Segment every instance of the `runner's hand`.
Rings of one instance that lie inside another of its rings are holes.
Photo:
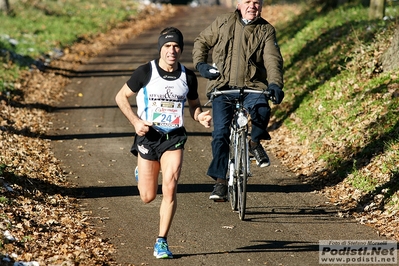
[[[143,120],[139,119],[134,125],[136,134],[140,136],[144,136],[149,130],[149,127],[152,126],[152,123],[148,121]]]
[[[198,116],[197,118],[198,120],[204,127],[209,128],[210,128],[211,124],[212,116],[211,117],[210,112],[209,110],[207,111],[201,112]]]

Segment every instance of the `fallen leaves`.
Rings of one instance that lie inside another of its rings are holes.
[[[14,254],[12,261],[31,261],[32,259],[42,265],[60,264],[64,263],[72,265],[83,265],[87,263],[91,265],[102,265],[114,251],[114,247],[98,236],[89,223],[84,221],[85,216],[79,212],[79,205],[77,200],[56,192],[65,192],[66,187],[53,186],[38,179],[14,175],[4,170],[0,185],[1,194],[7,196],[7,202],[1,202],[0,229],[7,228],[7,235],[5,239],[2,252],[6,254]],[[10,179],[14,182],[10,185],[13,190],[5,191],[5,181]]]
[[[385,203],[385,195],[389,195],[388,188],[381,189],[379,193],[373,194],[355,188],[351,183],[351,174],[345,179],[332,185],[326,184],[316,192],[330,199],[328,203],[339,207],[342,211],[340,216],[345,217],[352,216],[360,223],[370,226],[376,229],[378,235],[385,236],[395,240],[399,240],[399,201],[398,192],[392,197],[389,204]],[[297,177],[311,184],[313,179],[319,179],[326,175],[330,175],[326,164],[324,160],[318,158],[317,154],[313,153],[309,144],[307,141],[301,141],[296,137],[284,125],[279,128],[271,132],[272,139],[265,147],[278,157],[280,161],[298,176]],[[366,163],[359,172],[363,175],[379,182],[387,186],[396,180],[390,180],[392,174],[388,171],[383,169],[394,169],[396,162],[390,160],[397,157],[398,151],[391,148],[391,150],[376,156]],[[330,146],[343,146],[335,140],[330,140]],[[396,153],[393,156],[389,153]]]
[[[0,257],[0,264],[6,266],[19,262],[25,266],[50,265],[115,265],[111,255],[115,253],[113,245],[96,232],[94,224],[102,220],[91,217],[91,213],[82,211],[78,200],[72,196],[73,185],[68,183],[58,160],[51,151],[50,141],[43,138],[52,125],[50,111],[64,96],[64,87],[70,81],[55,71],[51,72],[41,72],[37,68],[22,74],[23,78],[17,83],[15,91],[0,93]],[[100,34],[66,49],[64,57],[51,62],[52,69],[60,68],[67,72],[73,69],[80,64],[111,46],[124,41],[174,15],[176,11],[175,7],[168,5],[159,10],[159,6],[150,5],[143,10],[139,17],[123,23],[117,28],[106,34]],[[84,147],[78,147],[82,152]]]

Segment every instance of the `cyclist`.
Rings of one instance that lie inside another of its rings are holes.
[[[208,79],[207,90],[208,92],[215,88],[221,90],[228,89],[232,87],[245,87],[262,90],[269,89],[273,96],[272,101],[276,104],[280,104],[284,97],[283,86],[283,59],[277,42],[275,28],[261,16],[263,0],[239,0],[235,11],[218,16],[211,24],[198,35],[194,42],[194,47],[192,52],[193,62],[201,76]],[[227,196],[226,174],[228,162],[230,123],[233,115],[231,105],[226,101],[226,97],[232,97],[236,95],[215,97],[212,104],[214,129],[212,135],[212,148],[213,158],[208,169],[207,174],[217,182],[210,196],[210,200],[225,200]],[[249,145],[250,152],[255,158],[259,167],[270,166],[270,160],[261,144],[261,140],[270,140],[271,138],[266,129],[270,118],[270,108],[266,95],[252,94],[246,96],[244,103],[250,114],[252,126],[251,139]],[[209,51],[213,48],[212,55],[213,66],[207,63]]]
[[[183,123],[183,115],[184,105],[187,100],[191,117],[202,124],[206,129],[210,127],[211,116],[208,111],[203,112],[197,91],[198,82],[194,72],[184,67],[179,61],[184,46],[182,33],[174,27],[169,27],[162,30],[158,40],[159,58],[138,67],[116,95],[115,99],[122,112],[135,128],[136,135],[131,152],[138,157],[138,171],[137,176],[139,193],[143,202],[148,203],[154,200],[157,194],[159,172],[162,171],[162,199],[160,210],[159,232],[154,247],[154,256],[160,259],[173,257],[167,242],[167,237],[177,206],[176,192],[182,165],[184,145],[187,139],[186,133]],[[128,99],[135,95],[137,99],[137,115],[132,109]]]

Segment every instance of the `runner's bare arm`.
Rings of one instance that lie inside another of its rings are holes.
[[[131,107],[129,100],[129,98],[136,94],[127,86],[126,82],[117,94],[115,98],[115,100],[118,106],[122,112],[134,127],[137,135],[141,136],[145,135],[148,131],[150,125],[151,127],[152,123],[143,120],[138,117],[134,112]]]
[[[188,99],[189,108],[191,117],[196,121],[200,122],[204,127],[209,128],[210,128],[210,126],[212,118],[209,110],[204,112],[201,107],[201,104],[199,99],[197,98],[196,100],[192,100]]]

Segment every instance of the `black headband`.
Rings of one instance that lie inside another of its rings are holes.
[[[183,41],[183,37],[177,33],[175,32],[170,32],[159,36],[158,42],[158,46],[159,52],[165,43],[172,42],[176,42],[179,46],[182,52],[183,50],[184,43]]]

